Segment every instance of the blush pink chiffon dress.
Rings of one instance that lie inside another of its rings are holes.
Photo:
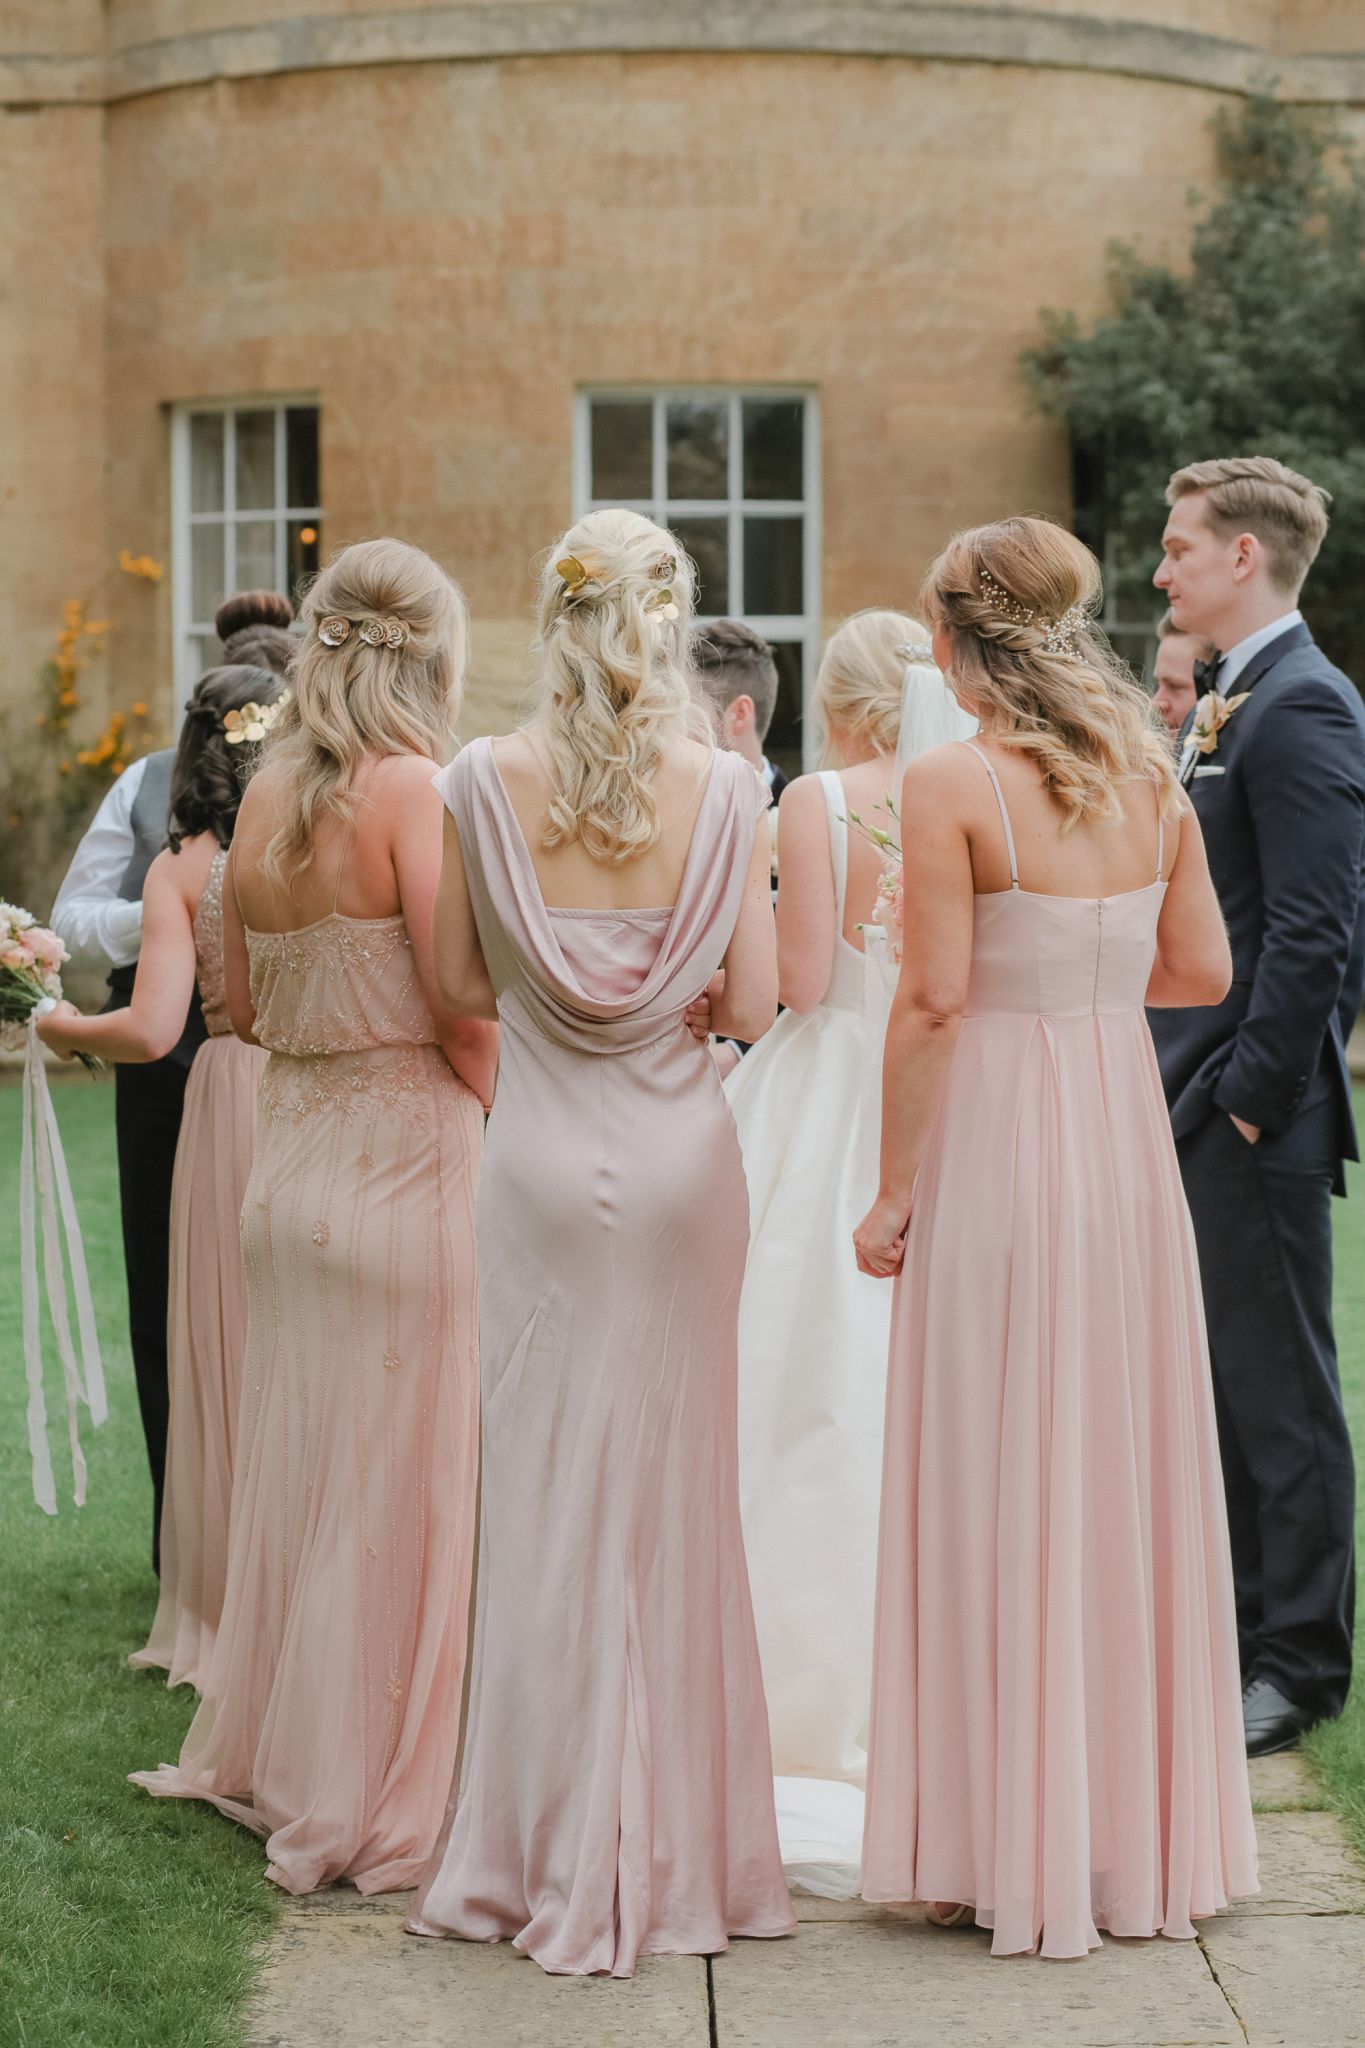
[[[969,1902],[996,1953],[1079,1957],[1112,1935],[1193,1937],[1194,1921],[1257,1889],[1228,1535],[1197,1259],[1144,1005],[1164,893],[1160,844],[1150,887],[1098,900],[1022,891],[1003,793],[983,752],[995,788],[1014,882],[1009,892],[977,896],[968,1004],[943,1098],[920,1168],[890,1347],[862,1893],[868,1900]]]
[[[246,1290],[240,1244],[240,1214],[251,1165],[259,1086],[269,1055],[235,1036],[227,1013],[223,960],[222,890],[228,854],[222,850],[213,859],[194,919],[195,966],[208,1038],[197,1052],[188,1079],[171,1196],[168,1347],[170,1407],[160,1545],[160,1595],[148,1643],[128,1659],[133,1668],[164,1668],[169,1686],[188,1685],[201,1692],[214,1644],[224,1593],[232,1480],[246,1332]]]
[[[481,1106],[441,1053],[402,915],[366,920],[333,913],[294,933],[247,932],[257,1035],[270,1050],[241,1228],[248,1312],[244,1380],[223,1612],[201,1702],[176,1764],[133,1777],[153,1795],[205,1800],[267,1838],[268,1876],[287,1891],[305,1894],[342,1878],[366,1893],[414,1886],[437,1835],[458,1747],[477,1489],[477,1354],[473,1206],[483,1127]]]
[[[766,788],[738,756],[716,753],[674,906],[620,911],[548,908],[489,742],[475,741],[436,782],[454,816],[501,1027],[500,1071],[478,1201],[483,1445],[480,1546],[469,1712],[458,1794],[408,1926],[413,1933],[513,1943],[551,1972],[631,1975],[638,1955],[719,1952],[732,1935],[784,1936],[794,1925],[777,1842],[767,1724],[738,1511],[736,1399],[737,1312],[748,1238],[748,1199],[735,1129],[710,1053],[686,1031],[682,1013],[719,967],[735,924]]]

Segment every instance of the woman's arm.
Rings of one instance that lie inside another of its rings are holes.
[[[131,1001],[125,1008],[85,1018],[68,1006],[38,1021],[38,1035],[52,1050],[67,1055],[83,1052],[118,1063],[149,1063],[169,1054],[183,1033],[194,987],[196,963],[191,901],[185,892],[186,875],[194,865],[188,850],[178,856],[164,850],[150,866],[144,887],[142,943]]]
[[[974,896],[969,837],[953,799],[955,763],[944,764],[931,754],[909,767],[902,791],[902,846],[905,866],[903,957],[887,1031],[884,1056],[881,1179],[877,1199],[854,1235],[858,1270],[878,1278],[900,1271],[918,1169],[959,1035],[970,976]]]
[[[1232,966],[1227,934],[1209,873],[1206,852],[1197,815],[1187,795],[1181,794],[1178,816],[1178,842],[1157,930],[1155,958],[1146,994],[1147,1006],[1159,1008],[1218,1005],[1231,986]]]
[[[799,1014],[813,1009],[826,993],[834,950],[837,909],[831,865],[827,808],[818,776],[805,776],[790,784],[783,798],[779,848],[780,874],[776,918],[780,1003]]]
[[[771,843],[765,814],[760,812],[738,918],[726,954],[724,975],[718,987],[712,983],[711,1026],[718,1034],[751,1042],[761,1037],[776,1020],[778,996],[777,944],[771,900]]]
[[[230,853],[223,880],[223,935],[225,994],[229,1018],[236,1036],[248,1044],[259,1044],[256,1032],[256,1019],[250,985],[249,955],[244,922],[235,892],[235,851]],[[244,803],[250,799],[247,791]]]
[[[442,858],[435,902],[435,978],[442,1004],[452,1016],[485,1019],[497,1018],[496,996],[483,954],[464,867],[456,821],[443,804]]]
[[[436,943],[437,896],[443,880],[443,820],[449,817],[432,781],[433,764],[414,756],[392,762],[378,782],[387,811],[393,859],[401,906],[414,951],[418,974],[436,1027],[438,1039],[453,1070],[477,1096],[486,1109],[491,1106],[497,1066],[497,1032],[492,991],[479,954],[486,1004],[471,1009],[466,1000],[451,1001],[452,994],[464,998],[465,991],[452,977],[446,960],[447,932],[442,898],[440,945]]]

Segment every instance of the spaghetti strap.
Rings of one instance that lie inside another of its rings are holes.
[[[845,914],[848,852],[847,802],[841,781],[836,772],[825,770],[818,774],[826,805],[832,867],[836,900],[836,930],[843,935]]]
[[[1165,879],[1164,872],[1164,817],[1161,806],[1161,791],[1159,785],[1156,789],[1157,815],[1157,855],[1156,880],[1159,884]]]
[[[1003,793],[996,771],[985,753],[973,740],[960,741],[981,760],[991,780],[1001,817],[1011,874],[1011,889],[1018,891],[1020,886],[1015,844],[1008,812]]]

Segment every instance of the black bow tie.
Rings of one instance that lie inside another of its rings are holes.
[[[1222,664],[1223,655],[1216,649],[1208,661],[1196,660],[1193,666],[1193,676],[1197,692],[1201,694],[1216,690],[1218,672]]]

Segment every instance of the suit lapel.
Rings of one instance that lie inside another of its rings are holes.
[[[1311,632],[1306,623],[1300,620],[1256,652],[1233,681],[1228,694],[1235,697],[1250,694],[1261,680],[1287,656],[1313,644]],[[1182,728],[1180,738],[1179,777],[1182,787],[1189,788],[1201,756],[1190,740],[1198,707],[1197,703]]]

